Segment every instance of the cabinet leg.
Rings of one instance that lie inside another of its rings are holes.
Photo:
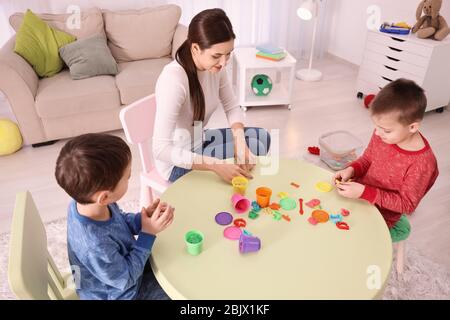
[[[444,111],[444,107],[443,107],[436,109],[436,113],[443,113]]]
[[[48,141],[40,143],[32,144],[33,149],[34,148],[38,148],[40,147],[52,145],[58,141],[59,140],[50,140],[52,141]]]
[[[243,106],[241,107],[244,112],[248,111],[247,110],[247,107]]]
[[[288,110],[292,110],[292,105],[290,104],[287,105]]]
[[[364,96],[362,92],[358,92],[357,94],[357,98],[360,99],[364,98],[362,97]]]

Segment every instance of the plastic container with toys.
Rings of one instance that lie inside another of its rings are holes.
[[[340,170],[344,169],[353,161],[357,159],[362,152],[363,144],[357,137],[346,131],[341,130],[327,133],[323,135],[319,138],[320,152],[320,159],[324,162],[333,170]]]

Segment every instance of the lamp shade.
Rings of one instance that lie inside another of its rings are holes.
[[[315,1],[311,0],[305,0],[297,11],[297,15],[303,20],[310,20],[317,15],[317,4]]]

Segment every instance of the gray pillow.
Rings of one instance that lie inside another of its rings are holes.
[[[110,51],[107,45],[106,39],[101,35],[97,35],[92,37],[78,40],[62,47],[59,50],[59,54],[69,68],[72,79],[76,80],[101,75],[116,75],[118,72],[117,64]]]

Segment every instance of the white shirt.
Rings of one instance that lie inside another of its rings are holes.
[[[191,169],[195,154],[191,151],[202,145],[203,135],[194,138],[193,115],[193,108],[191,104],[189,85],[187,74],[180,64],[175,60],[165,66],[157,81],[155,92],[157,108],[153,136],[153,153],[156,169],[162,177],[168,180],[174,166]],[[244,117],[232,90],[225,68],[215,74],[208,71],[197,71],[198,78],[203,90],[205,101],[205,116],[203,126],[207,124],[211,116],[221,103],[223,106],[229,125],[243,121]]]

